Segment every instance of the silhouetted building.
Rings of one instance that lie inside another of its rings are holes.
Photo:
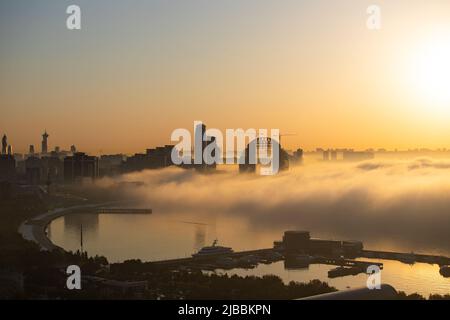
[[[258,149],[257,148],[259,144],[257,143],[257,139],[255,139],[248,144],[246,148],[241,155],[242,156],[244,157],[244,161],[240,160],[239,165],[239,172],[242,173],[255,173],[256,171],[256,158],[258,153]]]
[[[35,150],[34,145],[30,145],[29,148],[29,155],[33,156],[35,154]]]
[[[292,159],[293,163],[298,164],[302,164],[303,162],[303,156],[304,154],[303,149],[300,148],[293,152]]]
[[[261,153],[260,151],[268,157],[269,162],[272,162],[276,159],[273,158],[273,148],[276,143],[279,151],[278,160],[278,171],[284,171],[289,169],[289,155],[281,146],[278,141],[273,140],[270,138],[262,138],[260,137],[255,139],[249,143],[244,151],[245,160],[243,164],[239,164],[239,171],[242,173],[249,173],[256,172],[257,165],[262,165],[267,166],[271,165],[262,164]]]
[[[157,169],[167,167],[173,165],[171,158],[171,154],[174,147],[173,145],[167,145],[163,147],[159,147],[152,149],[147,149],[145,154],[135,154],[134,156],[128,157],[126,161],[122,165],[122,171],[127,172],[140,171],[148,169]]]
[[[146,151],[146,155],[149,161],[150,167],[153,168],[160,168],[167,167],[173,165],[172,159],[171,158],[171,154],[174,147],[173,145],[166,145],[163,147],[157,147],[154,149],[147,149]]]
[[[350,241],[328,240],[310,238],[310,233],[307,231],[286,231],[281,242],[278,241],[274,242],[274,248],[285,251],[286,254],[307,254],[329,256],[337,256],[356,257],[360,255],[363,249],[363,243],[359,241]]]
[[[42,173],[42,162],[40,158],[33,156],[29,156],[25,161],[25,174],[27,183],[31,185],[37,185],[41,183],[41,178],[43,178]]]
[[[7,137],[5,133],[2,139],[2,154],[6,154],[7,152],[7,148],[8,144],[7,141]]]
[[[41,153],[43,154],[47,154],[48,152],[48,138],[49,136],[46,131],[45,131],[43,135],[42,136]]]
[[[374,158],[374,154],[373,152],[365,151],[359,151],[361,152],[355,151],[344,151],[343,154],[343,160],[346,161],[360,161],[369,160]]]
[[[216,167],[216,163],[208,165],[205,160],[205,150],[209,144],[216,144],[215,137],[206,137],[206,125],[202,123],[198,123],[195,129],[195,144],[199,140],[197,135],[201,136],[201,146],[199,150],[197,145],[195,145],[194,154],[194,168],[199,171],[206,171],[209,169],[213,169]],[[215,151],[213,151],[212,156],[213,156]]]
[[[289,253],[302,252],[300,251],[306,252],[309,250],[310,234],[308,231],[286,231],[284,234],[283,238],[283,242],[284,248],[287,253]]]
[[[16,175],[16,165],[15,161],[14,156],[5,154],[1,154],[3,155],[0,155],[0,181],[6,181],[10,182],[15,181]]]
[[[126,158],[127,157],[122,154],[118,154],[114,155],[101,155],[99,161],[99,176],[107,176],[119,174],[121,173],[121,168],[123,163]]]
[[[48,180],[52,182],[62,182],[64,179],[64,164],[62,160],[58,156],[52,152],[51,156],[41,157],[41,177]]]
[[[9,181],[4,181],[0,180],[0,200],[4,200],[11,199],[13,196],[13,183]]]
[[[217,149],[216,141],[216,137],[212,136],[211,137],[207,137],[208,141],[203,141],[202,144],[202,155],[203,155],[201,164],[195,164],[195,168],[199,171],[207,172],[213,170],[215,170],[217,166],[216,159],[216,147]],[[212,163],[207,164],[209,163],[205,160],[205,149],[209,146],[208,150],[212,150],[210,153],[209,151],[207,156],[209,156],[213,159],[211,159]]]
[[[81,152],[76,152],[73,156],[69,156],[64,158],[64,182],[72,182],[86,178],[96,179],[98,176],[98,158],[94,156],[89,156]]]
[[[323,150],[323,161],[329,161],[330,159],[330,152],[329,150],[325,150],[324,152]]]

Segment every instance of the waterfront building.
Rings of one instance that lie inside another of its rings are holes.
[[[64,158],[64,182],[72,182],[86,178],[94,179],[98,178],[98,158],[94,156],[89,156],[81,152],[76,152],[73,156],[69,156]]]

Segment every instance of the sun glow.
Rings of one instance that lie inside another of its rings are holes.
[[[411,78],[413,86],[413,90],[423,99],[427,107],[431,111],[450,112],[450,33],[443,36],[435,36],[426,41],[418,48],[413,53]]]

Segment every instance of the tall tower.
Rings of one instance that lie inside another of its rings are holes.
[[[5,133],[2,139],[2,154],[6,154],[7,152],[7,148],[8,144],[7,141],[7,137]]]
[[[48,138],[49,136],[46,131],[45,131],[43,135],[42,136],[43,140],[42,138],[42,148],[41,152],[44,154],[47,154],[48,152]]]

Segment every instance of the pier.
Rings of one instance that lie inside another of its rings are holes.
[[[144,208],[98,208],[97,211],[98,214],[152,214],[152,209]]]
[[[226,254],[217,255],[209,257],[194,258],[192,257],[173,259],[152,262],[153,265],[158,266],[172,267],[176,268],[184,266],[195,266],[199,265],[203,266],[207,265],[212,266],[217,266],[217,260],[225,258],[238,259],[247,257],[252,256],[258,257],[258,261],[262,261],[266,259],[270,259],[270,256],[274,254],[275,251],[272,247],[267,249],[262,249],[243,251]],[[277,260],[281,260],[281,257]],[[255,263],[256,265],[256,258]]]
[[[378,266],[381,269],[383,269],[383,263],[367,261],[362,261],[342,258],[326,257],[315,257],[314,260],[315,263],[331,265],[350,267],[357,267],[366,270],[369,266],[374,265]]]
[[[386,251],[362,250],[361,257],[368,258],[376,259],[393,260],[399,261],[405,263],[412,264],[416,262],[422,263],[435,264],[442,266],[450,264],[450,258],[448,257],[436,255],[431,255],[411,253],[392,252]]]

